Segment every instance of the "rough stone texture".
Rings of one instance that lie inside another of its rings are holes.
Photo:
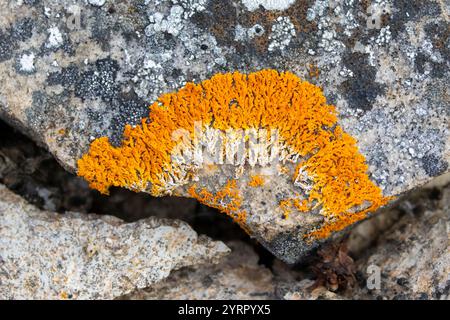
[[[186,266],[191,266],[207,262],[215,263],[229,252],[228,247],[221,242],[215,242],[204,236],[198,236],[186,223],[174,220],[151,218],[128,224],[115,217],[90,215],[69,212],[63,215],[36,209],[0,184],[0,299],[108,299],[123,295],[139,288],[144,288],[167,277],[171,271]]]
[[[425,209],[424,212],[406,214],[381,236],[374,249],[370,250],[363,259],[358,262],[358,269],[364,272],[371,266],[379,267],[381,272],[380,288],[370,290],[364,287],[359,297],[374,297],[378,299],[440,299],[449,300],[450,294],[450,185],[443,189],[439,196],[441,199]],[[423,205],[417,202],[413,207]]]
[[[258,264],[254,251],[242,242],[229,243],[232,253],[221,263],[213,267],[187,268],[176,271],[163,281],[147,289],[134,292],[123,298],[130,299],[232,299],[249,298],[299,300],[309,300],[326,299],[331,300],[356,299],[450,299],[450,253],[449,249],[450,229],[450,194],[449,175],[447,175],[446,186],[435,187],[414,193],[402,201],[395,207],[365,221],[352,230],[346,242],[349,249],[349,254],[354,257],[354,261],[337,246],[338,251],[333,249],[306,265],[294,267],[275,259],[270,269]],[[335,274],[339,278],[345,276],[341,269],[344,260],[353,270],[354,282],[346,287],[336,286],[332,279]],[[366,269],[370,264],[380,268],[380,289],[368,290],[366,281],[374,274]]]
[[[322,87],[329,101],[338,107],[343,128],[357,139],[360,150],[366,156],[372,180],[382,188],[385,195],[397,195],[420,185],[449,170],[449,95],[447,82],[449,77],[449,5],[442,1],[426,1],[382,0],[357,2],[353,0],[329,1],[240,1],[185,0],[169,1],[123,1],[119,3],[92,1],[88,4],[73,0],[61,2],[49,0],[27,2],[0,0],[0,116],[19,127],[50,150],[67,169],[75,171],[77,159],[86,151],[93,138],[106,135],[118,144],[124,124],[138,122],[147,112],[147,106],[162,93],[178,89],[188,81],[201,81],[218,72],[237,70],[247,72],[268,68],[291,71],[303,78]],[[283,222],[263,220],[252,232],[275,255],[294,263],[310,249],[299,236],[295,219]],[[259,198],[250,196],[248,206],[258,208],[252,217],[267,211]],[[267,225],[279,225],[280,229],[268,230]],[[275,181],[274,187],[284,186],[285,182]]]
[[[448,300],[450,296],[450,183],[450,174],[445,178],[446,186],[427,185],[430,189],[418,191],[409,196],[392,209],[386,210],[377,216],[363,222],[351,231],[347,243],[350,250],[350,255],[356,258],[354,262],[355,277],[358,281],[345,290],[338,288],[337,292],[331,292],[329,286],[314,286],[314,281],[303,273],[291,270],[278,270],[284,266],[277,265],[273,269],[276,274],[281,274],[283,278],[275,277],[277,284],[277,296],[287,299],[410,299],[433,299]],[[380,288],[368,289],[367,282],[371,283],[375,268],[379,268],[380,274]]]
[[[275,285],[272,272],[267,268],[258,264],[258,257],[254,250],[246,243],[235,241],[226,244],[231,248],[232,253],[225,258],[222,262],[216,265],[202,266],[194,268],[186,268],[173,272],[168,278],[149,288],[144,290],[137,291],[123,298],[130,299],[144,299],[148,300],[157,299],[162,299],[213,300],[219,299],[226,300],[244,300],[273,299],[275,296]]]

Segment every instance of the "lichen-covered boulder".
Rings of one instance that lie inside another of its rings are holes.
[[[48,148],[67,169],[77,172],[79,160],[95,147],[110,147],[118,156],[124,138],[129,142],[152,120],[159,119],[167,128],[173,121],[173,112],[183,119],[183,103],[195,105],[193,95],[199,87],[204,88],[203,100],[213,101],[214,129],[226,130],[229,126],[219,127],[227,111],[258,105],[260,114],[250,119],[232,111],[227,123],[241,122],[239,128],[256,130],[256,136],[263,139],[260,129],[268,129],[262,119],[281,117],[286,124],[290,116],[277,110],[280,105],[294,105],[291,118],[293,124],[301,116],[302,100],[291,100],[294,84],[282,81],[283,95],[272,93],[281,83],[266,86],[266,81],[257,82],[239,102],[218,87],[208,90],[202,82],[219,73],[238,71],[246,76],[264,69],[283,70],[324,90],[312,100],[321,112],[318,121],[300,120],[303,126],[284,131],[284,140],[296,140],[297,152],[285,154],[286,169],[280,167],[271,176],[264,170],[265,162],[244,161],[243,165],[215,163],[200,167],[201,173],[185,170],[180,184],[180,172],[169,172],[165,166],[153,172],[149,163],[159,163],[165,148],[154,143],[160,136],[147,143],[147,148],[155,150],[147,167],[135,167],[132,162],[142,163],[140,148],[130,153],[128,173],[120,168],[118,176],[152,177],[151,182],[161,180],[161,174],[177,184],[156,191],[147,179],[127,179],[122,186],[161,195],[171,192],[191,196],[225,211],[230,204],[239,223],[277,256],[289,262],[296,262],[317,243],[317,238],[306,239],[310,233],[327,236],[364,217],[389,199],[422,184],[449,170],[448,122],[449,118],[448,82],[449,72],[448,6],[438,1],[378,1],[374,2],[336,1],[236,1],[191,0],[167,1],[99,1],[84,3],[73,1],[58,3],[46,0],[37,2],[0,1],[0,116],[14,124]],[[321,151],[329,167],[309,164],[310,171],[298,165]],[[330,152],[342,138],[346,151],[352,145],[351,157],[339,147],[332,157]],[[87,170],[85,176],[96,182],[101,174]],[[195,119],[186,114],[185,121],[194,126]],[[326,192],[327,188],[337,190],[342,196]],[[185,148],[179,147],[177,155],[186,155]],[[208,140],[213,142],[215,131],[210,131]],[[94,155],[98,159],[102,150],[98,148]],[[168,97],[181,100],[173,104]],[[178,95],[163,95],[176,90]],[[306,127],[312,135],[303,135]],[[97,184],[100,190],[106,191],[105,186]],[[341,199],[351,199],[342,206]],[[336,113],[328,107],[336,105]],[[233,80],[231,87],[241,82]],[[272,101],[262,107],[262,101]],[[337,117],[331,120],[329,111]],[[158,101],[151,110],[147,107]]]
[[[226,245],[221,242],[215,242],[204,236],[199,236],[183,221],[149,218],[133,223],[125,223],[116,217],[89,215],[69,212],[64,214],[42,211],[29,204],[19,196],[0,185],[0,270],[0,298],[5,299],[111,299],[151,285],[169,276],[170,272],[185,266],[192,266],[208,262],[216,263],[230,251]]]

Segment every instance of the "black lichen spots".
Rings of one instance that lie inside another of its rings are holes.
[[[448,72],[447,62],[445,61],[441,63],[434,61],[427,55],[421,52],[419,52],[416,56],[414,62],[415,69],[418,73],[423,74],[424,74],[427,69],[427,65],[431,68],[430,72],[432,77],[435,78],[442,78],[444,77],[446,72]]]
[[[231,0],[222,0],[220,1],[209,1],[206,10],[196,13],[191,17],[191,21],[201,29],[211,32],[215,37],[219,45],[229,45],[234,41],[235,31],[235,27],[237,20],[237,9]]]
[[[214,36],[218,44],[221,46],[234,48],[233,53],[227,55],[227,61],[231,63],[236,69],[246,70],[247,66],[255,64],[253,60],[256,55],[262,61],[267,59],[268,36],[274,17],[270,15],[263,9],[259,9],[254,12],[250,12],[244,11],[240,13],[236,7],[236,4],[229,0],[223,1],[213,1],[209,2],[207,10],[195,13],[190,20],[201,29],[206,31]],[[246,28],[250,28],[257,24],[261,25],[261,36],[257,36],[250,40],[244,42],[235,40],[236,28],[238,24]],[[226,71],[226,69],[222,70],[217,71]]]
[[[425,156],[421,159],[422,163],[422,166],[425,171],[430,177],[434,177],[439,175],[443,173],[447,170],[448,166],[448,163],[440,159],[434,155],[430,154]]]
[[[425,65],[428,60],[426,55],[423,53],[420,52],[416,55],[414,63],[416,71],[421,74],[423,74],[425,71]]]
[[[369,65],[367,54],[359,53],[346,53],[343,57],[343,64],[353,72],[354,76],[348,79],[341,84],[341,88],[348,103],[350,108],[356,108],[368,111],[372,109],[372,105],[375,101],[377,96],[383,94],[385,91],[385,86],[375,81],[376,75],[376,68]]]
[[[415,64],[416,68],[419,73],[423,73],[425,64],[428,63],[431,68],[431,75],[436,78],[443,78],[449,69],[449,63],[448,58],[450,55],[450,23],[443,21],[439,21],[437,22],[432,22],[428,24],[424,27],[424,30],[429,39],[432,43],[433,47],[433,50],[437,51],[443,60],[442,62],[433,61],[430,56],[420,53],[416,56]]]
[[[32,5],[36,5],[40,3],[40,0],[24,0],[23,2],[24,4],[32,6]]]
[[[112,32],[121,32],[116,28],[116,24],[113,16],[104,11],[100,8],[95,8],[96,11],[95,20],[90,29],[92,39],[96,40],[100,45],[103,51],[109,51],[110,47],[110,41]]]
[[[389,21],[390,28],[393,38],[396,38],[398,34],[403,31],[406,23],[410,21],[415,21],[421,17],[428,15],[432,17],[437,17],[442,13],[440,6],[437,2],[429,0],[428,1],[414,0],[396,0]]]
[[[450,57],[450,23],[446,21],[435,21],[425,25],[424,30],[426,34],[432,42],[434,48],[440,52],[444,57]]]
[[[149,112],[149,104],[137,96],[133,90],[129,92],[121,92],[118,96],[117,100],[111,102],[110,108],[113,112],[114,116],[111,120],[110,129],[111,129],[111,133],[109,137],[112,144],[116,146],[119,146],[123,137],[123,132],[126,124],[134,125],[140,123],[141,119],[148,116]]]
[[[53,72],[49,74],[46,80],[46,81],[49,86],[60,85],[61,85],[67,88],[72,86],[76,84],[79,80],[80,76],[79,70],[77,66],[73,64],[72,64],[65,68],[64,68],[59,72]]]
[[[289,264],[294,264],[300,262],[308,256],[312,251],[318,247],[320,241],[313,242],[311,245],[305,242],[301,235],[302,233],[300,229],[299,231],[294,233],[290,232],[286,232],[280,233],[274,237],[274,239],[269,243],[262,239],[258,239],[260,243],[265,244],[269,251],[275,254],[285,262]]]
[[[0,63],[8,60],[12,58],[13,52],[14,47],[13,42],[10,36],[0,30]]]
[[[167,32],[158,32],[146,37],[147,42],[146,47],[149,49],[147,50],[149,53],[153,53],[157,54],[160,53],[162,49],[167,50],[174,50],[176,46],[176,40],[173,35]]]
[[[68,55],[71,56],[75,56],[76,51],[75,50],[72,42],[70,38],[68,37],[64,42],[62,46],[63,51]]]
[[[33,22],[31,18],[26,18],[19,20],[16,24],[15,23],[11,29],[11,37],[18,41],[24,41],[30,38],[31,38],[33,29]]]
[[[75,96],[76,96],[82,99],[93,98],[98,97],[107,102],[117,99],[119,90],[119,86],[116,82],[116,78],[119,68],[119,64],[114,60],[110,58],[97,60],[93,65],[90,65],[89,69],[81,74],[75,86]]]
[[[20,20],[16,23],[10,28],[4,31],[0,30],[0,63],[10,59],[13,57],[13,52],[18,46],[18,42],[22,42],[28,39],[32,36],[33,26],[33,21],[29,18],[25,18]]]

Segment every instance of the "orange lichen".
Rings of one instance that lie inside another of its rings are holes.
[[[237,188],[236,180],[229,180],[223,189],[214,194],[210,192],[203,187],[200,192],[197,192],[197,187],[195,183],[187,190],[190,196],[196,199],[200,202],[209,206],[220,210],[225,213],[229,216],[233,218],[234,221],[240,225],[245,228],[244,224],[246,220],[246,211],[241,210],[242,200],[240,193],[239,188]]]
[[[305,199],[293,198],[289,198],[287,199],[281,200],[279,204],[280,209],[283,211],[283,218],[287,219],[294,208],[298,211],[301,212],[306,212],[310,210],[311,209],[308,204],[309,204],[307,200]]]
[[[320,74],[320,71],[316,64],[310,63],[308,66],[309,76],[310,78],[314,78],[318,79]]]
[[[262,176],[258,175],[254,175],[250,177],[250,180],[248,184],[251,187],[256,187],[263,186],[264,184],[264,178]]]
[[[281,141],[305,160],[299,164],[297,175],[301,168],[313,183],[306,202],[298,206],[303,209],[321,206],[326,223],[306,236],[314,238],[324,238],[334,231],[340,230],[352,223],[365,217],[367,213],[386,203],[390,199],[383,196],[380,189],[369,179],[364,157],[358,152],[355,139],[345,133],[337,123],[336,107],[327,104],[321,89],[288,72],[282,73],[272,70],[264,70],[247,75],[236,72],[216,75],[198,84],[188,83],[176,92],[165,94],[150,106],[149,117],[142,120],[140,125],[133,126],[127,125],[124,131],[124,139],[120,147],[113,147],[105,136],[92,141],[89,152],[78,161],[78,174],[88,180],[91,187],[106,194],[111,186],[120,186],[139,191],[150,191],[155,195],[161,195],[167,192],[168,181],[182,180],[171,159],[171,153],[178,142],[171,138],[173,132],[181,128],[194,136],[194,124],[201,122],[203,130],[208,127],[225,131],[229,129],[276,129]],[[236,203],[223,206],[219,198],[230,194],[211,194],[206,190],[197,191],[191,187],[191,195],[228,213],[237,211]],[[243,223],[246,217],[241,213],[237,220]],[[225,188],[230,192],[235,189]]]
[[[387,203],[393,197],[383,197],[381,189],[372,182],[366,173],[368,169],[364,156],[358,152],[355,139],[343,131],[341,127],[337,126],[335,132],[336,139],[332,140],[328,145],[321,149],[306,161],[297,165],[307,169],[314,181],[313,187],[309,194],[309,203],[317,201],[318,205],[322,205],[326,220],[325,224],[319,229],[307,235],[316,238],[327,238],[333,231],[340,230],[366,217],[368,213]],[[352,212],[358,207],[364,207],[356,212]]]
[[[319,88],[307,82],[303,82],[292,73],[281,73],[271,70],[265,70],[245,75],[237,72],[217,75],[199,84],[188,83],[177,92],[162,95],[150,108],[149,118],[142,119],[141,124],[133,127],[129,125],[125,126],[123,145],[117,148],[110,144],[107,137],[98,138],[92,142],[89,152],[78,161],[78,174],[86,178],[92,187],[106,194],[110,186],[123,186],[138,190],[146,190],[149,184],[153,187],[153,191],[164,190],[164,181],[170,174],[170,154],[177,142],[172,139],[172,133],[181,128],[194,133],[194,123],[200,121],[205,127],[210,125],[218,129],[276,128],[285,142],[293,148],[301,155],[307,155],[325,146],[333,137],[333,132],[322,128],[333,126],[337,119],[334,107],[326,104],[326,100]]]

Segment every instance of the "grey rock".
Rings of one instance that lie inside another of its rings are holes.
[[[126,223],[115,217],[69,212],[62,214],[38,210],[0,184],[0,298],[5,299],[109,299],[124,295],[139,288],[145,288],[169,276],[170,272],[185,266],[192,266],[207,262],[216,263],[230,251],[222,242],[215,242],[204,236],[199,236],[185,223],[180,221],[152,218],[145,219],[135,223]]]
[[[355,275],[360,279],[354,285],[344,290],[338,287],[334,290],[324,285],[318,285],[316,277],[312,277],[309,269],[314,263],[301,267],[290,266],[276,259],[269,269],[259,264],[254,249],[239,241],[227,243],[233,252],[220,263],[213,266],[188,267],[174,272],[166,279],[143,290],[138,290],[120,298],[123,299],[271,299],[302,300],[389,299],[449,299],[450,263],[449,240],[450,228],[450,186],[447,179],[447,186],[429,186],[433,188],[418,191],[400,202],[396,207],[386,210],[360,224],[350,232],[348,243],[351,255],[355,257]],[[374,273],[368,266],[377,267],[380,272],[380,289],[368,289],[367,282]],[[335,273],[342,272],[336,268]],[[435,199],[437,191],[439,196]]]
[[[335,104],[340,114],[340,123],[347,132],[358,139],[358,145],[368,162],[371,179],[381,187],[385,195],[399,195],[429,181],[434,177],[449,171],[449,98],[448,85],[449,71],[448,8],[439,1],[378,1],[373,3],[348,1],[282,1],[281,10],[273,11],[268,2],[248,1],[210,1],[204,0],[95,2],[104,4],[100,6],[84,4],[74,0],[59,2],[48,0],[31,3],[0,0],[0,117],[11,122],[50,150],[65,168],[76,172],[76,161],[87,151],[92,140],[101,136],[109,136],[114,143],[119,143],[125,123],[135,124],[148,113],[147,106],[161,94],[178,89],[188,81],[198,82],[224,71],[250,72],[267,68],[290,71],[323,88],[328,101]],[[306,224],[302,217],[282,222],[273,214],[276,192],[272,191],[246,197],[246,205],[252,209],[251,234],[276,255],[288,262],[296,262],[313,248],[304,243],[299,231],[317,223],[317,215],[311,214]],[[269,184],[281,192],[292,192],[291,182],[275,180]],[[321,71],[317,76],[308,72],[313,64]],[[216,185],[220,179],[212,176],[210,184]],[[222,179],[231,173],[224,172]]]
[[[440,199],[427,203],[416,203],[417,206],[425,206],[424,212],[418,214],[406,214],[380,236],[375,246],[369,249],[365,256],[358,261],[358,268],[366,277],[368,286],[364,286],[357,296],[361,298],[396,299],[449,299],[450,289],[450,184],[440,192]],[[379,287],[375,287],[374,278],[378,273],[380,277]]]
[[[152,300],[157,299],[180,300],[250,300],[271,299],[275,298],[275,284],[272,272],[267,268],[257,263],[259,258],[253,249],[247,244],[237,241],[226,243],[231,248],[232,252],[220,264],[200,266],[194,268],[188,267],[174,272],[166,279],[144,290],[138,290],[121,298],[126,299]]]

